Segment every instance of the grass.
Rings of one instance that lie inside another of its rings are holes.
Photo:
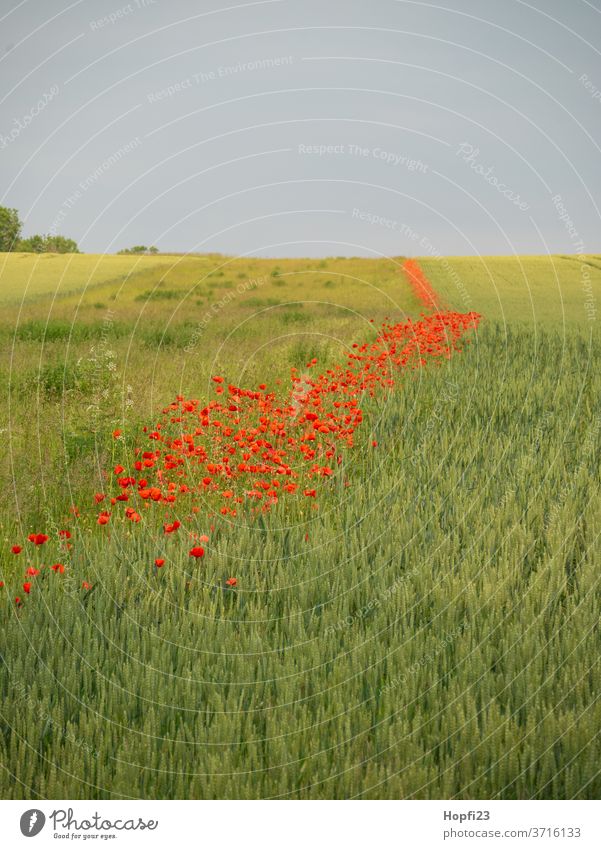
[[[317,511],[301,499],[290,499],[267,514],[217,517],[202,565],[191,565],[186,543],[155,533],[152,523],[103,535],[85,513],[116,458],[112,428],[124,428],[124,451],[177,393],[206,397],[211,373],[243,386],[286,379],[293,364],[338,362],[349,343],[374,333],[368,319],[400,321],[421,311],[394,260],[331,259],[318,261],[178,257],[131,275],[136,258],[118,257],[129,263],[117,278],[54,300],[53,287],[3,311],[4,459],[2,534],[2,671],[0,675],[0,787],[4,798],[599,798],[599,688],[601,335],[585,309],[580,263],[562,258],[422,260],[422,267],[446,301],[464,311],[465,292],[485,319],[473,343],[438,369],[423,368],[387,395],[362,400],[366,420],[351,458],[323,488]],[[74,527],[74,547],[67,559],[53,545],[14,557],[9,548],[32,531],[64,527]],[[21,610],[12,603],[26,566],[62,557],[67,567],[64,577],[44,569]],[[185,528],[206,532],[206,518],[187,516]],[[72,526],[71,504],[81,505],[83,518]],[[597,271],[592,271],[593,296],[601,295]],[[168,561],[160,571],[151,567],[157,555]],[[233,574],[239,581],[234,591],[223,584]],[[179,298],[147,296],[163,289]]]

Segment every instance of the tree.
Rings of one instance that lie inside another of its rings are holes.
[[[158,248],[154,246],[137,245],[130,248],[123,249],[117,252],[120,255],[145,255],[149,254],[153,255],[159,253]]]
[[[14,250],[22,229],[22,224],[19,218],[17,210],[0,206],[0,251],[5,252]]]
[[[19,241],[18,250],[24,252],[29,252],[42,253],[46,252],[61,253],[79,253],[77,243],[73,240],[60,235],[41,235],[37,234]]]
[[[53,236],[46,236],[46,246],[45,250],[48,252],[65,253],[79,253],[78,245],[74,240],[60,235]]]
[[[44,252],[44,238],[40,235],[35,235],[30,237],[20,240],[16,249],[22,252],[31,252],[40,253]]]

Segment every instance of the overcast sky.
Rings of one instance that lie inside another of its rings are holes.
[[[441,0],[440,4],[399,0],[261,0],[246,2],[210,0],[0,0],[0,204],[19,208],[26,233],[57,232],[75,238],[84,251],[111,252],[136,243],[154,244],[164,251],[212,251],[275,256],[469,254],[600,252],[601,155],[601,0]]]

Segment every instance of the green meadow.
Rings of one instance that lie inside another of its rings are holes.
[[[326,258],[322,260],[235,258],[224,256],[125,256],[0,254],[2,381],[0,612],[0,787],[3,798],[354,798],[389,799],[598,798],[601,791],[600,677],[601,449],[601,257],[418,257],[426,275],[449,309],[482,313],[479,331],[445,364],[400,374],[392,393],[363,399],[364,420],[353,451],[319,495],[319,511],[292,497],[257,517],[215,517],[205,558],[191,566],[187,545],[171,544],[165,553],[143,523],[106,534],[86,518],[113,465],[177,395],[205,399],[215,373],[238,386],[254,388],[262,381],[285,387],[291,371],[315,357],[321,369],[342,361],[353,343],[374,338],[378,324],[418,318],[421,309],[402,272],[403,259]],[[27,534],[71,527],[74,542],[62,577],[47,568],[61,555],[54,540],[34,553]],[[31,564],[43,566],[22,606],[24,571]],[[207,519],[202,514],[185,518],[197,533],[207,532]],[[165,568],[153,569],[156,556],[167,556]],[[223,586],[229,575],[237,578],[235,591]],[[122,447],[111,436],[116,428],[123,431]],[[74,522],[74,505],[85,518]]]

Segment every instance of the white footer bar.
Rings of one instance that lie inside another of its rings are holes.
[[[601,803],[594,801],[338,801],[32,801],[0,801],[0,842],[2,847],[63,845],[168,846],[192,846],[245,849],[317,849],[401,847],[514,847],[571,847],[575,849],[599,849],[601,845]]]

